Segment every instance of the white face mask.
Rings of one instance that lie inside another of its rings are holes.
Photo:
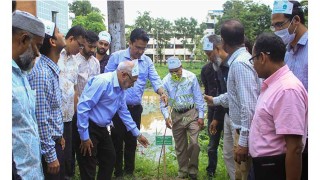
[[[292,18],[292,22],[291,20],[289,27],[288,25],[288,28],[280,30],[275,32],[274,33],[281,38],[286,45],[290,43],[294,40],[296,34],[295,33],[297,26],[295,29],[293,33],[291,34],[290,34],[288,29],[290,27],[293,20]]]

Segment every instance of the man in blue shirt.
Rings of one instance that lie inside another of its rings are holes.
[[[308,92],[308,30],[305,24],[305,19],[303,10],[303,6],[297,1],[280,1],[276,0],[274,4],[272,15],[271,24],[271,30],[278,36],[282,39],[287,46],[287,49],[284,60],[285,62],[293,73],[302,83]],[[308,179],[308,137],[306,143],[302,156],[303,161],[302,164],[302,174],[301,179]],[[286,9],[282,8],[284,4],[289,8]],[[278,5],[277,7],[276,2]]]
[[[36,91],[36,116],[38,124],[41,143],[42,162],[45,179],[64,179],[64,148],[65,144],[63,136],[63,126],[61,102],[62,100],[61,90],[59,84],[59,76],[60,70],[57,64],[61,50],[66,46],[64,35],[59,30],[53,22],[46,20],[42,20],[46,27],[45,36],[42,47],[40,49],[41,57],[32,70],[30,74],[28,74],[28,78],[31,88]]]
[[[27,77],[27,73],[34,65],[35,58],[39,56],[39,49],[42,45],[45,31],[43,23],[40,20],[29,13],[17,10],[12,15],[12,148],[13,154],[12,161],[13,179],[37,179],[41,180],[44,179],[41,163],[40,140],[37,123],[35,115],[35,92],[30,87]]]
[[[119,64],[116,71],[102,74],[94,77],[88,81],[80,98],[77,110],[77,125],[80,138],[75,139],[76,147],[77,158],[79,165],[81,179],[94,180],[96,172],[96,165],[98,161],[99,168],[97,178],[98,179],[111,179],[116,156],[112,140],[107,127],[112,125],[112,119],[117,112],[127,131],[137,138],[140,143],[145,147],[149,144],[148,140],[141,134],[136,124],[133,120],[127,108],[125,98],[125,89],[132,87],[138,78],[139,72],[138,64],[131,61],[124,61]],[[121,121],[119,119],[115,121]]]
[[[149,38],[147,34],[144,30],[140,28],[136,28],[131,32],[129,45],[128,49],[119,51],[112,53],[110,57],[107,65],[105,68],[105,72],[111,72],[115,70],[120,62],[125,61],[131,61],[135,60],[138,62],[139,70],[139,76],[136,82],[133,87],[128,89],[125,91],[126,97],[126,103],[129,110],[133,119],[136,123],[140,130],[141,116],[143,109],[141,105],[142,100],[142,96],[148,79],[149,79],[155,92],[157,92],[166,103],[167,101],[167,97],[162,87],[162,83],[160,78],[157,73],[153,63],[149,57],[144,54]],[[115,128],[112,129],[112,137],[116,151],[115,177],[119,177],[123,176],[123,167],[122,163],[123,161],[123,156],[125,160],[125,165],[124,169],[125,173],[132,177],[135,165],[135,155],[137,143],[136,138],[130,133],[126,132],[125,127],[119,117],[117,113],[113,119]],[[125,148],[122,147],[125,142]]]

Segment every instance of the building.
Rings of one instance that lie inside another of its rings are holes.
[[[164,50],[162,51],[165,56],[164,58],[166,59],[172,56],[177,56],[182,60],[190,60],[192,57],[192,51],[188,50],[194,48],[194,42],[187,44],[185,49],[183,46],[182,40],[184,39],[171,38],[168,44]],[[157,42],[156,38],[151,37],[148,42],[146,52],[145,50],[145,55],[149,56],[155,63],[154,59],[155,60],[160,60],[157,51]],[[191,42],[191,40],[192,39],[188,38],[188,42]]]
[[[208,34],[215,34],[215,29],[214,31],[215,25],[218,21],[218,17],[223,15],[223,10],[208,10],[208,13],[206,18],[206,22],[207,28],[204,33],[205,35]]]
[[[55,22],[60,31],[64,34],[66,34],[69,28],[68,27],[69,14],[68,13],[69,9],[67,0],[56,0],[58,1],[50,0],[38,0],[34,1],[17,1],[17,8],[15,9],[19,10],[26,11],[40,18],[42,18],[50,21]]]

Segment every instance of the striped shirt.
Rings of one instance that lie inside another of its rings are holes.
[[[59,75],[60,71],[58,65],[46,56],[42,54],[40,59],[37,64],[33,68],[29,75],[28,73],[28,78],[31,88],[36,91],[36,116],[38,124],[40,137],[41,141],[41,151],[45,158],[45,162],[51,163],[57,159],[55,148],[55,140],[60,137],[62,137],[63,131],[63,124],[61,106],[61,98],[62,100],[61,90],[59,84]]]
[[[60,57],[58,63],[57,63],[59,67],[60,71],[59,79],[60,85],[61,90],[62,88],[62,104],[63,120],[64,122],[68,122],[72,121],[72,118],[74,114],[74,96],[75,92],[74,90],[77,83],[78,71],[78,67],[77,62],[73,55],[68,56],[66,51],[67,50],[63,49],[60,54]]]
[[[213,99],[215,105],[229,105],[229,112],[230,118],[235,129],[240,129],[240,135],[238,144],[243,147],[248,147],[248,139],[249,131],[255,108],[258,96],[260,92],[261,84],[262,83],[252,65],[248,60],[251,58],[251,55],[247,52],[245,46],[237,50],[232,54],[228,60],[228,63],[230,67],[228,75],[227,86],[227,93]]]
[[[204,118],[205,104],[197,78],[194,73],[191,72],[184,69],[182,69],[182,77],[181,81],[177,82],[172,80],[172,77],[170,73],[166,75],[163,79],[164,88],[168,93],[169,101],[169,105],[173,108],[178,110],[181,109],[187,109],[195,105],[195,106],[199,113],[198,116],[200,118]],[[161,101],[160,105],[161,111],[166,120],[169,116],[168,107],[165,107],[165,103]]]
[[[153,63],[149,57],[143,54],[138,60],[139,71],[139,75],[137,81],[135,82],[133,87],[129,88],[125,91],[126,97],[126,101],[127,105],[140,105],[142,102],[142,97],[148,79],[149,80],[150,80],[152,86],[155,92],[157,92],[160,87],[162,86],[162,82],[155,68]],[[131,61],[130,56],[130,50],[128,47],[126,50],[122,50],[112,53],[110,57],[107,65],[104,72],[111,72],[116,70],[120,62],[125,61]]]
[[[26,72],[22,71],[13,59],[12,62],[12,143],[13,159],[15,163],[17,171],[17,174],[25,179],[37,179],[41,180],[44,179],[42,170],[41,159],[40,140],[36,118],[35,113],[36,98],[35,91],[32,90],[26,77]]]
[[[298,42],[296,46],[294,47],[293,47],[289,44],[287,47],[287,51],[285,55],[285,61],[288,66],[293,73],[302,83],[307,91],[308,91],[308,32],[305,32]]]
[[[78,95],[78,99],[79,99],[81,95],[83,90],[89,79],[99,74],[100,74],[100,66],[99,62],[94,56],[90,56],[88,60],[79,52],[75,57],[76,61],[77,59],[78,67],[78,78],[76,88]]]

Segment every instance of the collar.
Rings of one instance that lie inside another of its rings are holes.
[[[118,87],[120,88],[119,81],[117,75],[117,70],[113,71],[112,73],[113,85],[115,88]]]
[[[238,56],[240,54],[244,51],[247,51],[245,47],[242,47],[238,49],[230,56],[229,57],[227,63],[229,67],[230,67],[233,62]]]
[[[42,54],[41,55],[40,60],[41,60],[45,63],[58,75],[59,75],[60,71],[59,66],[52,61],[51,59],[46,56]]]
[[[65,48],[63,48],[60,54],[60,58],[63,57],[63,60],[66,61],[72,58],[73,55],[69,54],[71,55],[67,55],[67,50],[66,52]]]
[[[128,59],[129,60],[133,60],[131,58],[130,51],[130,47],[128,47],[125,51],[124,57]],[[142,56],[137,60],[144,60],[140,58],[142,57],[144,54],[140,55]]]
[[[298,47],[297,45],[299,44],[299,45],[304,46],[307,44],[308,40],[308,31],[306,31],[301,37],[297,43],[297,44],[296,46],[292,47],[289,43],[286,48],[288,52],[292,50],[295,52],[297,51]]]
[[[22,71],[15,61],[12,59],[12,68],[16,70],[17,72],[21,74],[25,74],[24,71]]]
[[[262,87],[264,87],[264,89],[268,88],[270,86],[274,83],[285,74],[290,71],[289,67],[286,65],[285,65],[279,69],[274,73],[273,74],[263,81],[263,83]]]

